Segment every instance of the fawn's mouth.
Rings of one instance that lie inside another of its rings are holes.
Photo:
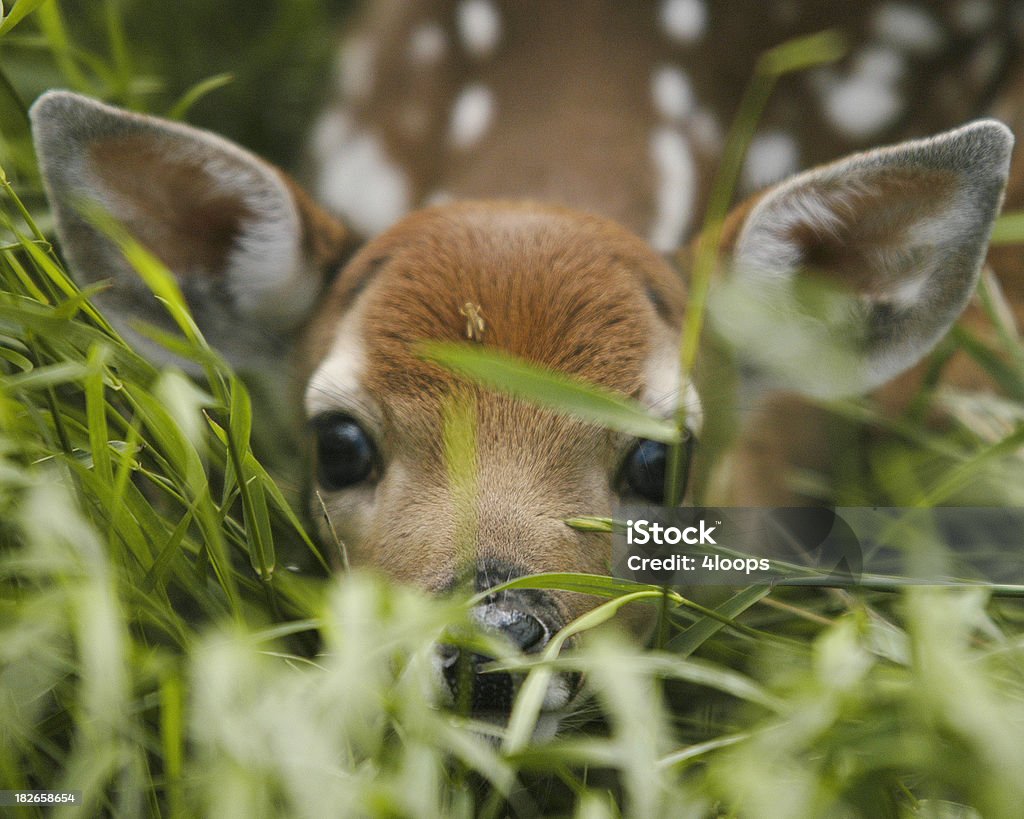
[[[435,665],[446,706],[477,721],[502,727],[506,726],[526,674],[495,669],[496,661],[481,654],[465,654],[451,645],[438,645],[435,650]],[[572,704],[582,688],[582,675],[577,672],[561,672],[554,674],[547,687],[533,734],[534,740],[544,740],[554,736],[562,719],[572,712]]]
[[[526,674],[489,668],[496,663],[492,658],[477,654],[465,655],[456,648],[448,645],[438,645],[437,650],[437,664],[452,706],[463,709],[472,716],[490,716],[507,719]],[[562,711],[567,708],[580,690],[582,675],[577,672],[563,672],[554,675],[545,694],[541,711],[548,712]]]

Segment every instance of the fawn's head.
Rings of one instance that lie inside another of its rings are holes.
[[[456,203],[419,211],[361,246],[353,232],[321,210],[279,171],[232,144],[194,128],[123,112],[66,92],[45,95],[31,111],[37,144],[64,251],[80,280],[116,279],[103,298],[114,315],[162,322],[160,309],[114,246],[77,208],[84,199],[99,203],[163,260],[178,278],[202,330],[238,367],[263,369],[286,360],[301,383],[301,404],[313,438],[315,482],[334,530],[344,540],[350,560],[438,593],[466,582],[482,591],[515,576],[548,571],[607,572],[611,550],[607,536],[570,529],[566,517],[609,513],[617,500],[660,501],[665,452],[654,442],[632,440],[459,379],[420,356],[421,342],[467,339],[635,397],[666,418],[684,401],[695,438],[702,432],[701,384],[681,383],[677,362],[687,276],[638,237],[606,219],[537,203],[498,201]],[[718,276],[726,298],[714,324],[737,340],[744,403],[777,390],[824,396],[872,389],[915,363],[949,329],[972,293],[1005,183],[1012,139],[1005,127],[987,120],[926,140],[861,154],[793,177],[734,210],[723,231],[727,259]],[[595,604],[591,598],[566,593],[510,592],[494,596],[479,608],[478,618],[528,651],[538,651],[559,628]],[[842,340],[841,367],[806,358],[794,369],[773,339],[786,337],[793,322],[811,325],[811,339]],[[458,479],[443,432],[459,413],[474,432],[469,484]],[[800,317],[804,282],[833,282],[843,294],[812,321]],[[487,687],[474,704],[479,711],[508,711],[512,683]],[[574,681],[563,678],[549,690],[547,709],[557,711],[574,696]],[[732,476],[727,499],[740,503],[761,496],[738,474]],[[699,379],[713,385],[719,375],[705,365]],[[442,654],[438,664],[447,675],[451,657]]]

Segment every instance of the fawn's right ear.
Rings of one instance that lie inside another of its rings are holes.
[[[31,108],[32,130],[46,188],[55,216],[58,236],[73,272],[81,282],[114,279],[114,286],[98,300],[119,326],[127,328],[126,318],[167,325],[164,309],[140,280],[114,242],[87,217],[89,208],[101,207],[166,264],[179,282],[199,327],[214,346],[236,365],[254,364],[280,350],[283,342],[307,319],[328,276],[352,247],[353,237],[276,168],[218,136],[182,124],[123,111],[76,94],[59,91],[43,94]]]

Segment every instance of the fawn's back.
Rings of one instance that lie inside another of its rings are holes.
[[[313,143],[313,180],[318,199],[370,233],[377,233],[412,208],[449,199],[511,197],[553,202],[608,216],[645,237],[662,253],[675,250],[698,229],[727,132],[761,53],[788,39],[833,28],[844,35],[850,51],[842,61],[784,77],[759,123],[741,179],[742,196],[796,173],[852,152],[938,132],[990,113],[1012,122],[1018,115],[1019,50],[1024,14],[1016,3],[975,1],[936,3],[874,2],[847,3],[674,0],[651,2],[508,0],[412,3],[369,3],[363,26],[346,39],[337,67],[338,91],[316,128]]]

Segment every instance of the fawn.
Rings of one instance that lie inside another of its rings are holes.
[[[607,514],[618,499],[662,500],[663,445],[633,440],[463,381],[416,355],[421,340],[471,340],[635,397],[666,418],[684,401],[695,441],[716,419],[703,398],[722,373],[701,361],[692,384],[681,380],[678,354],[688,271],[685,244],[694,239],[730,117],[759,52],[789,37],[834,25],[847,33],[852,50],[841,62],[783,79],[752,142],[741,178],[744,195],[724,225],[721,282],[760,299],[759,336],[739,347],[736,384],[743,410],[728,470],[709,486],[719,502],[772,506],[791,497],[780,479],[787,465],[828,458],[821,431],[800,396],[826,397],[884,387],[892,397],[910,393],[906,374],[961,315],[971,298],[1008,179],[1013,139],[1004,123],[973,118],[989,112],[1014,125],[1023,115],[1013,68],[1018,30],[1008,3],[966,2],[926,7],[895,3],[732,3],[674,0],[659,3],[434,1],[374,3],[341,54],[339,89],[312,133],[310,176],[319,205],[285,174],[224,139],[192,127],[125,112],[67,92],[48,92],[31,109],[35,138],[64,253],[81,280],[116,279],[101,301],[114,316],[161,322],[161,311],[112,244],[75,206],[80,199],[97,201],[161,258],[178,278],[204,333],[236,366],[264,371],[281,366],[301,385],[302,407],[314,440],[315,484],[352,561],[441,594],[469,576],[480,591],[515,576],[548,571],[607,572],[608,538],[565,525],[572,515]],[[826,336],[843,339],[853,360],[840,378],[824,360],[775,369],[773,331],[785,336],[788,310],[804,280],[832,282],[847,295],[841,311],[818,320]],[[585,595],[535,591],[498,594],[479,607],[478,620],[530,653],[595,603]],[[441,434],[444,406],[453,399],[474,407],[477,440],[472,557],[456,547],[459,503],[446,470]],[[474,713],[501,715],[509,710],[516,683],[506,678],[474,689]],[[561,675],[549,688],[544,711],[556,721],[576,697],[577,680]],[[442,688],[455,689],[452,651],[437,652]]]

